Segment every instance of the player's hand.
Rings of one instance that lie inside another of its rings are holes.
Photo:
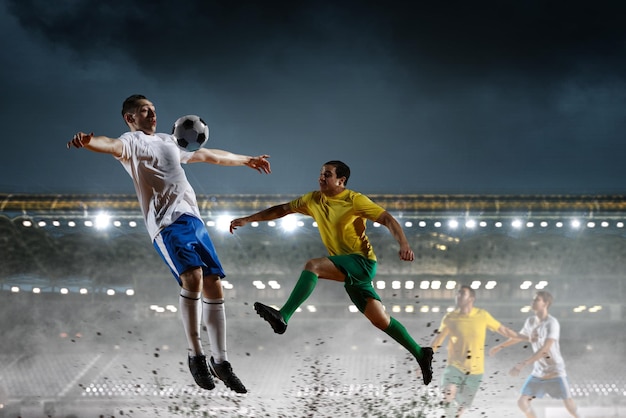
[[[94,136],[93,132],[89,134],[86,134],[82,132],[78,132],[73,136],[72,140],[67,143],[66,146],[69,149],[73,146],[77,148],[81,148],[87,145],[93,137]]]
[[[271,156],[265,154],[256,157],[252,157],[245,165],[258,171],[258,172],[267,174],[271,173],[271,169],[270,162],[266,159]]]
[[[230,224],[230,233],[233,234],[235,229],[240,226],[243,226],[248,222],[243,219],[245,218],[238,218],[233,220],[232,220]]]
[[[523,367],[523,364],[519,363],[509,371],[509,375],[514,377],[519,375]]]
[[[411,248],[407,245],[408,246],[401,246],[400,250],[399,251],[399,256],[401,260],[406,261],[413,261],[414,259],[414,253]]]

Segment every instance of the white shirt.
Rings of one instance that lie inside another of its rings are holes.
[[[153,241],[161,230],[171,224],[181,215],[188,214],[201,219],[195,193],[187,179],[186,174],[180,163],[187,163],[193,154],[179,147],[172,135],[160,133],[152,135],[147,135],[140,131],[123,133],[119,138],[123,144],[123,149],[121,157],[117,158],[132,178],[148,232]]]
[[[534,377],[543,378],[547,376],[556,376],[565,377],[566,373],[564,361],[560,351],[559,341],[560,335],[560,325],[556,318],[550,315],[544,320],[540,320],[537,316],[533,316],[526,319],[524,326],[520,333],[530,337],[533,352],[537,352],[545,343],[548,338],[555,339],[547,357],[543,357],[535,362],[534,362],[532,374]]]

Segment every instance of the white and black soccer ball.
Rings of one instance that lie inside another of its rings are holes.
[[[177,119],[172,128],[172,134],[175,138],[179,146],[191,152],[195,151],[202,147],[209,139],[209,129],[207,124],[199,117],[195,115],[186,115]]]

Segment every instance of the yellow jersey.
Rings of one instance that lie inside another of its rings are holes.
[[[329,197],[318,191],[308,193],[290,202],[290,208],[296,212],[310,216],[316,221],[321,238],[330,255],[342,255],[359,254],[368,259],[376,261],[376,256],[365,232],[366,228],[366,220],[376,221],[385,210],[363,194],[347,189],[334,196]]]
[[[500,328],[501,323],[492,317],[490,313],[483,309],[473,307],[469,314],[462,314],[459,309],[453,311],[448,313],[443,317],[439,330],[441,332],[448,329],[448,365],[453,366],[466,373],[473,374],[484,374],[485,345],[486,333],[487,329],[493,332]]]

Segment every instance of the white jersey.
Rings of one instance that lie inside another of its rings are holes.
[[[532,376],[542,378],[549,376],[553,376],[566,377],[566,373],[564,361],[560,351],[559,339],[560,337],[560,325],[557,319],[550,315],[546,319],[542,321],[537,316],[533,316],[526,319],[524,326],[520,333],[530,337],[533,352],[537,352],[545,343],[548,338],[555,339],[551,347],[548,356],[540,359],[534,362]]]
[[[150,135],[139,131],[125,133],[118,138],[123,144],[122,155],[118,159],[132,178],[148,232],[153,241],[161,230],[174,222],[181,215],[188,214],[201,219],[195,193],[188,181],[181,163],[187,163],[193,154],[179,147],[173,136],[161,133]]]

